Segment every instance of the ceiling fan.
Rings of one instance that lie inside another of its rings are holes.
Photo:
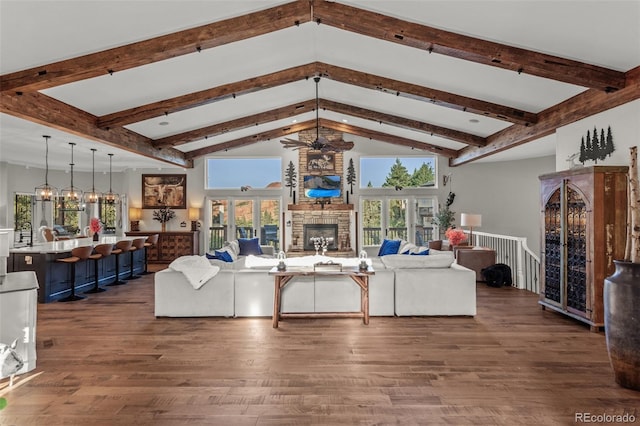
[[[355,144],[351,141],[344,141],[342,138],[334,140],[330,140],[319,135],[319,107],[318,84],[320,80],[320,76],[315,76],[314,80],[316,84],[316,139],[312,142],[304,142],[290,138],[286,138],[280,141],[285,148],[292,148],[294,149],[307,148],[320,151],[343,151],[352,149]]]

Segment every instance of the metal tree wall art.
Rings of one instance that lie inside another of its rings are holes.
[[[604,129],[601,129],[599,135],[597,128],[594,127],[592,135],[588,130],[586,136],[582,138],[581,142],[579,160],[583,164],[590,159],[597,164],[598,160],[604,160],[607,156],[611,156],[615,149],[611,129],[609,125],[606,135]]]
[[[294,195],[293,194],[293,188],[294,188],[296,184],[297,172],[296,174],[294,163],[290,161],[287,168],[285,172],[286,187],[289,187],[290,191],[290,196]]]
[[[356,182],[356,177],[353,159],[349,159],[349,165],[347,171],[347,176],[346,178],[347,182],[350,186],[350,193],[353,194],[353,186]]]

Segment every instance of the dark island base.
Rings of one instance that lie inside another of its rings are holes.
[[[38,302],[45,303],[59,300],[71,296],[71,268],[66,264],[55,261],[59,258],[68,257],[68,253],[42,253],[38,254],[30,253],[11,253],[7,265],[8,272],[29,271],[35,271],[39,284],[38,295]],[[93,289],[95,285],[94,277],[95,263],[92,259],[76,263],[76,280],[75,293],[80,295]],[[114,255],[98,261],[99,285],[106,285],[116,280],[115,275],[116,264]],[[119,262],[120,266],[119,279],[124,281],[130,276],[131,254],[125,254],[120,256]],[[144,272],[144,250],[133,252],[133,269],[134,275]]]

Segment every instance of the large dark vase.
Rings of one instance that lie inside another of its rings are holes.
[[[607,346],[610,360],[615,376],[616,382],[623,387],[640,391],[640,263],[635,263],[628,261],[613,261],[616,268],[614,274],[605,279],[604,296],[605,329]]]

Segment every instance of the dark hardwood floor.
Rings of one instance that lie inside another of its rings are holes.
[[[286,319],[274,330],[270,318],[159,318],[153,317],[153,278],[152,274],[82,301],[39,305],[37,332],[38,369],[19,377],[11,390],[6,379],[0,383],[0,394],[7,406],[0,411],[0,425],[393,425],[574,425],[576,413],[605,414],[632,414],[640,424],[640,393],[623,389],[614,382],[603,333],[591,333],[587,327],[556,313],[539,309],[536,295],[511,288],[494,289],[478,283],[478,315],[474,318],[459,317],[372,318],[368,327],[357,319]]]

